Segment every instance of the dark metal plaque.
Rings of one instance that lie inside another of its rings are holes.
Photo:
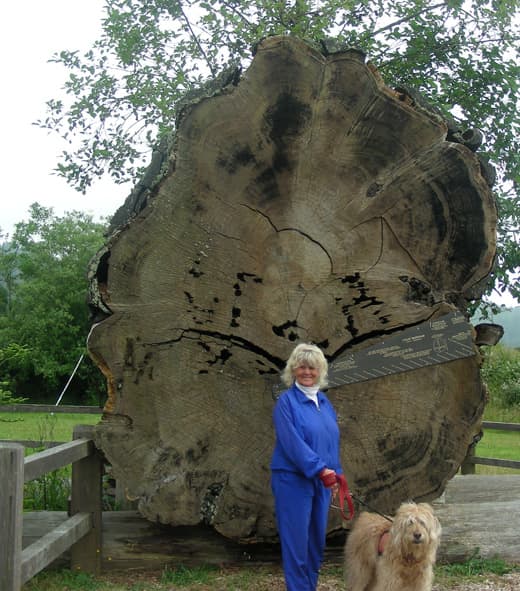
[[[454,312],[429,320],[413,327],[405,329],[381,341],[375,345],[355,352],[345,352],[329,364],[328,388],[332,388],[379,378],[388,375],[411,371],[428,366],[445,363],[457,359],[473,356],[476,352],[474,344],[472,327],[460,312]],[[272,389],[275,399],[285,387],[277,383]]]
[[[352,353],[346,352],[329,365],[329,388],[375,379],[383,376],[405,372],[474,355],[475,351],[471,326],[460,312],[453,312],[441,317],[430,320],[396,334],[371,347]]]

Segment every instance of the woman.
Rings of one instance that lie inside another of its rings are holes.
[[[322,352],[316,345],[300,344],[292,351],[281,377],[288,388],[278,399],[273,412],[276,441],[271,463],[272,487],[287,591],[315,591],[325,548],[326,532],[331,495],[336,493],[338,488],[338,476],[342,473],[339,457],[339,431],[336,414],[329,400],[320,389],[327,384],[328,364]]]

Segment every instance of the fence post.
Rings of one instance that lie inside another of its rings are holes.
[[[103,458],[96,450],[92,441],[92,454],[72,464],[71,507],[71,515],[81,512],[91,513],[93,529],[85,536],[71,547],[71,569],[97,574],[101,573],[102,545],[102,488]],[[73,439],[85,438],[92,439],[93,427],[89,425],[79,425],[74,428]]]
[[[476,472],[476,465],[472,462],[467,460],[475,456],[475,451],[476,445],[471,445],[468,450],[467,454],[461,466],[461,475],[474,475]]]
[[[24,470],[24,447],[18,444],[0,443],[0,534],[2,538],[2,548],[0,554],[0,590],[5,591],[21,591],[21,558],[22,552],[23,518]]]

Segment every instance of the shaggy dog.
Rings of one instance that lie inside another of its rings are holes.
[[[440,539],[441,529],[440,523],[433,513],[431,506],[425,503],[416,504],[411,502],[402,504],[392,521],[378,514],[363,512],[354,523],[345,547],[345,563],[347,587],[348,591],[432,591],[433,568]]]

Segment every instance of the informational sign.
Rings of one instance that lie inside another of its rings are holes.
[[[411,371],[433,365],[445,363],[457,359],[473,356],[476,352],[474,344],[472,327],[460,312],[452,312],[443,316],[429,320],[418,325],[395,333],[372,346],[356,351],[345,351],[329,364],[328,388],[357,383],[382,377],[388,375]],[[273,389],[273,395],[279,394],[283,387],[277,384]]]

